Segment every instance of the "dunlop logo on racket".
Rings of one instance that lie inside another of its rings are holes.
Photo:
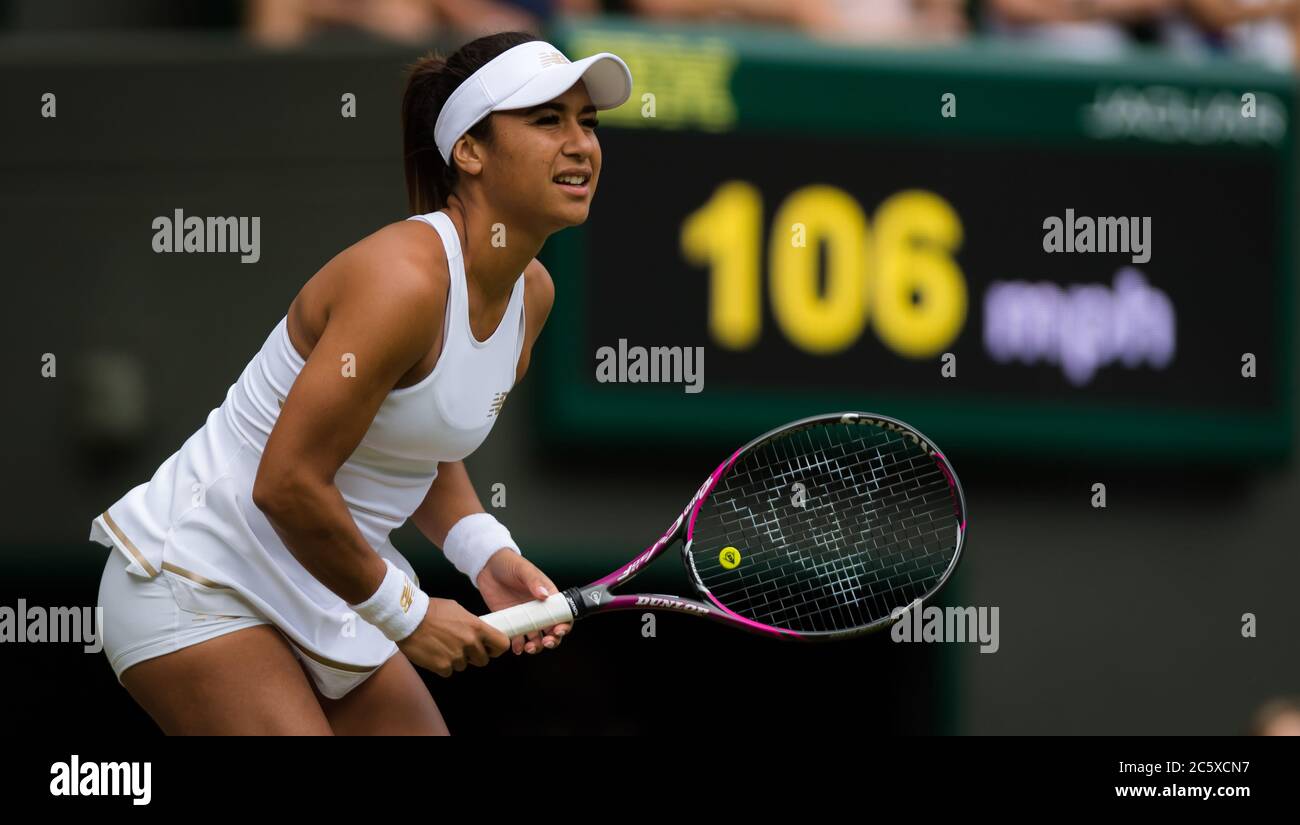
[[[719,563],[726,569],[734,569],[739,566],[742,557],[736,548],[728,546],[723,549],[719,555]]]
[[[912,440],[914,444],[921,447],[930,455],[940,454],[935,446],[908,425],[886,418],[874,418],[867,415],[854,413],[842,415],[842,422],[848,424],[857,424],[862,423],[869,424],[897,432],[901,435]]]
[[[707,606],[691,601],[667,597],[642,595],[644,596],[637,596],[636,607],[655,607],[672,609],[687,612],[706,613],[710,610]]]

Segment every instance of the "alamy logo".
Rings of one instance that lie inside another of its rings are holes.
[[[891,620],[896,621],[891,630],[891,639],[896,642],[933,642],[981,643],[979,651],[983,653],[996,653],[1000,646],[999,635],[999,607],[952,607],[942,608],[935,606],[922,608],[920,601],[916,600],[907,606],[896,608],[891,612]]]
[[[699,393],[703,388],[704,348],[700,346],[692,347],[648,347],[638,346],[628,347],[626,339],[619,338],[617,347],[603,346],[596,351],[596,380],[600,383],[685,383],[684,392],[689,393]]]
[[[64,607],[46,608],[38,606],[28,606],[25,599],[19,599],[17,607],[0,606],[0,643],[79,643],[84,645],[84,652],[97,653],[103,649],[103,641],[99,631],[103,625],[103,607]]]
[[[50,792],[52,796],[131,796],[133,805],[148,805],[151,800],[151,762],[80,762],[78,755],[73,754],[68,762],[55,762],[51,767]]]
[[[1116,252],[1131,253],[1131,260],[1135,263],[1147,263],[1151,257],[1151,217],[1100,217],[1076,216],[1073,209],[1066,209],[1064,219],[1052,215],[1043,221],[1043,250],[1048,253],[1065,252],[1069,253]]]
[[[154,219],[151,226],[155,231],[151,245],[155,253],[241,252],[240,261],[244,263],[256,263],[260,258],[260,217],[211,217],[185,216],[182,209],[175,209],[172,216],[159,216]]]

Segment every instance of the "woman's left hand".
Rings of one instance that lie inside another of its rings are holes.
[[[481,595],[490,612],[494,612],[535,599],[543,600],[559,591],[551,580],[529,561],[509,548],[503,548],[492,555],[479,574],[476,582]],[[571,623],[562,623],[549,628],[511,639],[512,651],[517,655],[523,652],[533,654],[559,645],[562,638],[571,628]]]

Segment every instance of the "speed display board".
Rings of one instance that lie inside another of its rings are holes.
[[[1292,88],[1289,79],[1237,69],[1189,73],[1152,62],[1099,70],[975,54],[892,55],[800,51],[788,42],[614,29],[569,31],[570,54],[609,50],[627,58],[637,85],[627,106],[601,115],[605,165],[590,219],[548,240],[545,258],[557,284],[557,301],[543,347],[545,428],[557,438],[742,439],[782,421],[832,409],[864,409],[904,418],[942,442],[1002,452],[1102,450],[1235,461],[1276,458],[1289,452],[1291,397],[1291,297],[1293,186]],[[699,348],[704,360],[698,382],[613,380],[598,356],[635,348]]]

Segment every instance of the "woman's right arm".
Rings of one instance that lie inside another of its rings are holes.
[[[414,224],[396,224],[368,237],[331,260],[325,327],[288,394],[262,456],[252,494],[254,503],[263,511],[294,557],[319,581],[350,604],[361,604],[376,592],[388,566],[363,537],[334,482],[334,475],[360,443],[389,391],[436,345],[445,311],[447,273],[446,255]],[[412,636],[435,631],[442,637],[434,644],[421,646],[431,660],[416,662],[445,675],[469,658],[477,665],[508,648],[508,639],[453,602],[432,599],[425,622]],[[439,618],[441,628],[428,627]]]

